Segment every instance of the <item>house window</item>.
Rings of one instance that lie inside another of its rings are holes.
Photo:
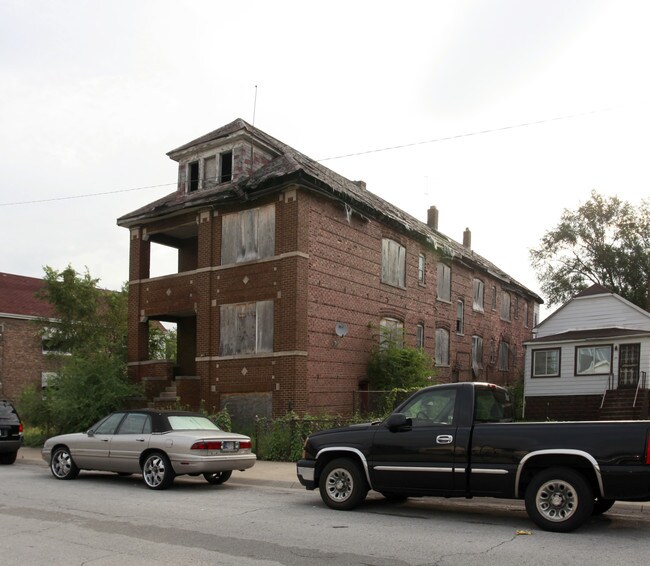
[[[44,328],[42,333],[41,340],[42,353],[46,355],[52,354],[66,355],[70,353],[62,346],[62,338],[55,327],[48,328]]]
[[[381,281],[387,284],[404,288],[405,284],[406,258],[406,251],[405,247],[390,239],[384,238],[382,241],[382,270]]]
[[[230,214],[223,215],[222,224],[221,260],[222,265],[255,260],[273,256],[275,252],[275,205],[266,206]]]
[[[425,282],[425,255],[423,254],[419,254],[418,263],[418,283],[423,285]]]
[[[494,311],[498,310],[497,309],[497,287],[493,285],[492,290],[491,309]]]
[[[484,312],[484,282],[478,279],[473,279],[473,310],[477,311]]]
[[[200,176],[199,171],[199,162],[195,161],[188,164],[189,181],[188,188],[188,192],[193,192],[199,189],[199,182]]]
[[[560,348],[554,348],[552,349],[543,349],[533,350],[532,355],[532,378],[555,377],[560,377]]]
[[[220,356],[273,352],[273,314],[274,310],[273,301],[260,301],[247,303],[220,305]]]
[[[451,301],[451,268],[446,264],[439,262],[437,265],[437,299],[449,302]]]
[[[233,151],[228,151],[220,154],[220,183],[228,182],[232,180],[233,162]]]
[[[511,320],[510,315],[511,303],[511,299],[510,294],[506,291],[502,291],[501,296],[501,302],[500,317],[502,320],[509,321]]]
[[[456,331],[459,335],[464,333],[464,304],[463,300],[457,300],[457,305]]]
[[[424,324],[420,323],[416,325],[416,347],[421,350],[424,348]]]
[[[45,390],[49,387],[55,384],[57,377],[58,379],[58,374],[54,372],[41,372],[41,386],[42,390]]]
[[[386,317],[381,319],[380,324],[380,347],[384,349],[391,345],[402,349],[404,342],[404,334],[403,323],[399,320]]]
[[[449,366],[449,349],[450,335],[449,331],[443,328],[437,328],[435,335],[435,360],[437,366]]]
[[[515,295],[514,300],[514,315],[515,319],[518,319],[519,317],[519,297]]]
[[[498,367],[500,371],[509,371],[509,360],[510,346],[506,341],[501,341],[499,346]]]
[[[482,337],[474,335],[472,338],[472,368],[474,377],[478,377],[479,373],[479,370],[483,369],[483,341]]]
[[[576,347],[575,366],[575,375],[610,375],[611,369],[612,345],[605,346],[596,346]]]

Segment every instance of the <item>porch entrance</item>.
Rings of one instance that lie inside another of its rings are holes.
[[[636,388],[639,380],[640,356],[640,344],[622,344],[619,348],[619,369],[618,388]]]

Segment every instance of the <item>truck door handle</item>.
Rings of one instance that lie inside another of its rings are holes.
[[[453,436],[451,435],[438,435],[436,438],[436,442],[439,444],[451,444],[453,441]]]

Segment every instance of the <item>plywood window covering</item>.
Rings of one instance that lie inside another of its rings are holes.
[[[266,206],[230,214],[224,215],[222,221],[222,242],[221,249],[222,265],[255,260],[273,256],[275,252],[275,205]]]
[[[384,238],[382,241],[382,270],[381,281],[387,284],[404,288],[405,284],[406,258],[406,251],[405,247],[390,239]]]
[[[506,291],[502,291],[501,296],[501,301],[500,318],[503,320],[510,321],[511,299],[510,294]]]
[[[212,156],[204,159],[204,166],[203,185],[204,187],[216,182],[217,172],[217,167],[216,156]]]
[[[380,320],[380,347],[386,348],[391,344],[399,348],[403,347],[404,339],[404,333],[403,322],[397,319],[385,317]]]
[[[435,335],[435,360],[437,366],[449,366],[449,339],[450,335],[448,330],[443,328],[437,328]]]
[[[451,300],[451,268],[446,264],[439,262],[437,265],[437,297],[438,299],[450,302]]]
[[[500,371],[509,371],[509,356],[510,348],[508,343],[504,341],[501,341],[499,347],[498,367]]]
[[[473,310],[477,311],[484,312],[484,283],[479,279],[473,279]]]
[[[220,356],[273,352],[273,301],[260,301],[254,302],[225,305],[220,306]]]

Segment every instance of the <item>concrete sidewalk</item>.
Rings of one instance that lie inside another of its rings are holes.
[[[243,483],[283,487],[304,489],[297,480],[295,463],[262,461],[258,460],[253,467],[244,471],[234,471],[232,477],[229,482]],[[47,468],[47,463],[42,459],[40,449],[27,447],[19,448],[16,464],[22,464],[41,465]]]

